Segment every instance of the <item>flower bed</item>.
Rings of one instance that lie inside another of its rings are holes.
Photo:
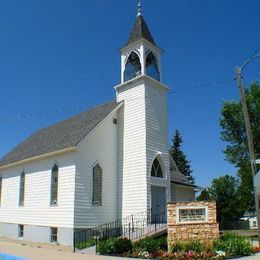
[[[136,243],[133,243],[126,238],[116,238],[107,240],[99,241],[97,248],[97,252],[104,255],[111,255],[140,258],[141,259],[156,259],[160,260],[183,259],[226,259],[234,257],[245,256],[259,252],[260,248],[253,248],[250,243],[246,238],[230,233],[225,233],[220,239],[201,244],[197,239],[187,243],[177,242],[168,249],[167,246],[167,237],[155,238],[145,238]]]

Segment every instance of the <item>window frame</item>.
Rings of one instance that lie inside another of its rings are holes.
[[[165,175],[164,170],[163,164],[162,163],[159,157],[155,157],[152,163],[150,174],[151,177],[157,179],[163,179]],[[160,176],[158,176],[158,171],[159,167],[160,167],[162,175]],[[155,167],[154,165],[157,160],[158,164],[156,168]],[[153,173],[154,171],[155,175],[153,175]]]
[[[57,244],[58,242],[58,228],[56,227],[50,227],[50,243]],[[52,238],[57,237],[54,239]],[[57,232],[52,232],[55,231]]]
[[[124,81],[125,82],[126,82],[135,78],[141,75],[142,75],[142,65],[140,56],[134,49],[133,52],[132,50],[128,56],[127,56],[125,64],[123,77]],[[131,70],[132,68],[131,75],[129,71],[130,70],[130,66],[128,69],[128,65],[131,65]],[[134,65],[133,61],[136,61],[137,63],[138,64]],[[130,56],[135,55],[136,55],[135,59]],[[127,72],[129,72],[129,75],[127,75]],[[138,57],[138,61],[137,59]]]
[[[96,163],[92,168],[92,206],[98,206],[98,207],[102,206],[103,198],[103,169],[99,163]],[[99,189],[100,191],[99,198],[100,196],[99,201],[94,199],[96,198],[94,196],[95,192],[95,175],[97,172],[95,173],[95,170],[98,166],[101,171],[100,174],[100,185]]]
[[[186,206],[188,207],[182,206],[178,206],[180,207],[176,207],[176,222],[179,224],[186,224],[184,223],[193,224],[204,223],[208,222],[208,207],[206,206]],[[205,216],[204,220],[192,221],[180,221],[180,211],[182,210],[204,210],[205,214]]]
[[[24,207],[25,199],[25,172],[23,171],[20,176],[19,194],[19,207]]]
[[[52,168],[51,171],[50,188],[50,206],[54,207],[58,206],[58,197],[59,179],[59,167],[56,163]],[[55,178],[54,174],[56,174],[56,180],[55,182]],[[55,195],[54,193],[55,191]]]
[[[18,237],[19,239],[23,239],[24,237],[24,225],[22,224],[18,224]]]
[[[145,65],[146,75],[160,82],[161,80],[161,76],[159,66],[157,59],[157,56],[151,51],[150,51],[146,54],[145,61]],[[155,75],[149,72],[149,68],[152,67],[153,65],[155,70],[156,68],[156,74],[158,75]],[[152,55],[151,60],[153,61],[148,67],[148,61],[147,63],[149,57],[147,56]]]

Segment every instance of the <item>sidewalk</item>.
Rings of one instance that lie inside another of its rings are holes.
[[[13,240],[4,238],[0,238],[0,253],[3,253],[21,257],[30,260],[87,260],[125,260],[128,258],[123,258],[102,256],[78,253],[80,252],[73,253],[71,247],[61,246],[46,244],[42,244],[32,243],[21,240]]]

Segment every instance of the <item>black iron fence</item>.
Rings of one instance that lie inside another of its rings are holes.
[[[164,212],[156,214],[152,214],[152,210],[147,210],[147,211],[131,215],[127,217],[117,221],[112,222],[97,226],[93,228],[76,231],[74,231],[74,253],[76,248],[82,249],[87,247],[93,244],[96,244],[99,239],[107,239],[111,238],[122,237],[127,238],[132,240],[136,240],[159,230],[167,226],[167,212]]]

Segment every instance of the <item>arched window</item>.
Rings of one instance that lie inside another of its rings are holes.
[[[25,173],[23,172],[20,177],[20,182],[19,197],[19,206],[23,206],[24,205],[25,189]]]
[[[153,53],[151,52],[149,52],[146,58],[146,74],[151,77],[159,81],[160,81],[160,75],[158,67],[157,62]]]
[[[102,169],[99,164],[96,164],[93,169],[93,180],[92,197],[92,205],[99,206],[103,205],[102,204]]]
[[[155,157],[152,167],[151,172],[151,176],[154,177],[163,178],[163,173],[162,168],[158,159],[156,158]]]
[[[139,57],[136,52],[131,52],[131,53],[128,58],[125,68],[124,75],[124,81],[127,81],[140,75],[141,73],[141,65]]]
[[[50,204],[53,205],[57,205],[58,195],[58,172],[59,170],[57,165],[55,164],[52,169],[51,176],[51,189]]]

